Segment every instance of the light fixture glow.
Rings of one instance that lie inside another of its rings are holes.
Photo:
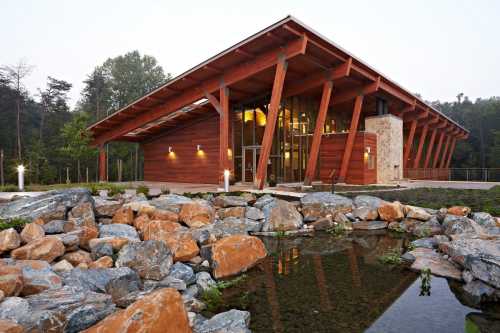
[[[231,159],[232,157],[232,149],[230,148],[228,148],[227,151],[228,158]]]
[[[224,171],[224,190],[225,192],[229,192],[229,182],[230,174],[230,170],[226,169]]]
[[[23,165],[19,165],[17,168],[18,174],[18,185],[19,191],[24,191],[24,176],[25,168]]]
[[[173,153],[173,149],[170,145],[168,148],[168,152],[171,153]]]
[[[197,151],[201,151],[202,149],[202,147],[199,143],[197,146]]]

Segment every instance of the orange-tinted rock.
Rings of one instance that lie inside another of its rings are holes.
[[[387,202],[383,202],[378,208],[378,212],[381,220],[386,221],[392,222],[393,221],[399,221],[403,219],[404,218],[403,207],[400,202],[392,202],[394,203]]]
[[[99,234],[99,232],[97,228],[84,226],[79,230],[78,236],[80,241],[80,246],[84,248],[88,248],[89,244],[89,242],[93,239],[97,238]]]
[[[37,239],[26,245],[16,249],[11,252],[11,257],[14,259],[24,259],[43,260],[51,262],[56,258],[64,254],[65,248],[62,242],[57,238],[52,236],[48,236],[43,238]]]
[[[209,224],[213,223],[215,215],[215,210],[209,203],[204,200],[198,200],[183,204],[181,210],[179,214],[179,219],[190,227],[193,228],[199,228]]]
[[[144,231],[144,229],[147,223],[149,223],[150,219],[148,215],[146,214],[142,214],[140,215],[134,219],[133,226],[141,233],[145,232]]]
[[[133,224],[134,219],[134,215],[133,211],[131,207],[121,207],[115,214],[112,219],[112,223],[129,224],[129,225]]]
[[[21,333],[25,332],[24,327],[12,321],[8,320],[0,319],[0,332],[5,333]]]
[[[462,216],[467,216],[469,213],[470,215],[471,210],[469,207],[461,206],[455,206],[448,208],[448,214]]]
[[[44,226],[42,225],[46,224],[46,220],[45,222],[44,220],[40,218],[36,218],[32,223],[38,224]],[[48,220],[47,222],[49,222]]]
[[[20,267],[13,266],[9,266],[3,265],[5,266],[0,266],[0,290],[2,290],[5,296],[17,296],[22,290],[24,285],[23,281],[22,270]]]
[[[220,219],[223,219],[227,217],[232,217],[243,218],[245,215],[246,207],[232,207],[228,208],[220,208],[218,212]]]
[[[117,252],[125,245],[130,241],[130,239],[123,237],[105,237],[101,238],[97,238],[90,240],[89,245],[91,249],[95,247],[100,243],[107,243],[111,244],[112,247],[115,252]]]
[[[29,243],[37,239],[43,238],[45,236],[45,232],[42,226],[38,224],[32,223],[28,223],[30,224],[26,224],[21,233],[21,240],[25,243]]]
[[[138,215],[145,215],[152,216],[156,209],[155,207],[148,204],[143,204],[145,205],[141,205],[138,210]],[[132,206],[131,208],[133,208]]]
[[[178,222],[179,217],[178,214],[175,213],[167,210],[164,210],[156,209],[151,216],[151,219],[154,220],[158,220],[174,222]]]
[[[267,256],[267,251],[262,241],[258,238],[253,236],[239,235],[234,235],[222,239],[216,242],[212,247],[212,260],[214,269],[213,273],[215,278],[219,278],[231,276],[247,270],[255,265],[261,260]]]
[[[152,220],[145,225],[143,231],[143,240],[155,239],[159,240],[161,238],[166,234],[172,233],[182,228],[182,227],[179,223],[159,220]]]
[[[62,258],[62,259],[66,260],[74,266],[78,266],[81,263],[89,264],[93,261],[91,257],[90,253],[87,252],[82,250],[76,250],[78,251],[70,252],[66,253]]]
[[[21,244],[21,239],[19,235],[15,229],[11,228],[7,229],[0,232],[0,253],[14,249],[18,248]]]
[[[118,332],[137,333],[141,332],[156,333],[188,333],[192,332],[180,293],[176,290],[171,288],[164,288],[147,295],[135,302],[124,310],[118,311],[103,320],[85,331],[87,333],[113,333]]]
[[[199,254],[199,248],[196,242],[189,234],[178,233],[174,233],[158,240],[163,240],[167,246],[172,252],[174,256],[174,261],[188,261],[195,257]]]
[[[88,265],[85,263],[81,263],[77,265],[76,268],[84,269],[88,269]]]
[[[97,260],[91,263],[90,263],[88,267],[91,269],[98,268],[112,268],[114,264],[112,258],[108,256],[103,256]]]

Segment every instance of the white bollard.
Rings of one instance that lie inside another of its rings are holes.
[[[224,169],[224,190],[225,192],[229,192],[229,183],[230,171],[226,169],[225,171]]]
[[[18,174],[18,183],[19,191],[24,191],[24,176],[25,168],[23,165],[19,165],[17,168]]]

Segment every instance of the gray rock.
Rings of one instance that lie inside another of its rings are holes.
[[[10,320],[20,324],[24,323],[29,317],[32,310],[27,300],[23,298],[19,297],[7,297],[4,301],[0,303],[0,319]]]
[[[107,225],[99,225],[99,238],[108,237],[122,237],[127,238],[133,241],[140,241],[139,235],[134,227],[126,224],[111,224]]]
[[[75,230],[67,233],[57,234],[52,237],[57,237],[63,243],[66,248],[66,251],[75,250],[76,250],[78,246],[80,243],[80,235],[81,231],[79,230]]]
[[[118,267],[129,267],[138,272],[139,276],[145,279],[160,280],[167,276],[173,263],[173,257],[171,252],[163,241],[149,240],[148,241],[129,243],[122,248],[119,253],[115,265]]]
[[[68,222],[64,220],[53,220],[43,225],[43,228],[46,234],[53,234],[64,233],[64,225]]]
[[[0,205],[0,219],[5,219],[20,218],[32,220],[40,217],[47,221],[58,219],[65,219],[67,211],[81,203],[88,202],[94,204],[92,197],[87,189],[78,189],[71,189],[50,191],[35,197],[26,197]]]
[[[464,216],[459,216],[455,215],[447,214],[444,219],[442,225],[444,229],[444,233],[447,235],[453,235],[465,233],[474,233],[476,229],[474,227],[475,222],[472,220]]]
[[[431,273],[434,275],[442,277],[449,278],[456,280],[461,281],[462,279],[461,271],[455,266],[436,252],[432,250],[425,248],[419,248],[409,253],[414,256],[416,260],[411,264],[411,269],[417,271],[421,271],[425,269],[430,269]]]
[[[180,262],[176,262],[171,268],[169,275],[171,277],[182,280],[187,284],[185,285],[190,285],[196,282],[196,277],[192,268],[189,266]]]
[[[155,207],[161,209],[172,211],[176,213],[179,213],[182,205],[186,203],[192,202],[192,199],[184,196],[173,194],[166,195],[162,195],[159,197],[151,200],[150,204]]]
[[[214,281],[211,276],[208,272],[200,272],[196,274],[196,285],[200,291],[205,291],[216,285],[215,279]]]
[[[383,200],[377,197],[366,195],[359,195],[354,198],[353,203],[355,207],[368,207],[376,209],[384,202]]]
[[[234,217],[228,217],[221,221],[216,221],[213,226],[215,230],[216,234],[220,234],[223,237],[231,235],[243,234],[247,234],[250,232],[257,232],[261,230],[263,223],[248,219],[242,219]]]
[[[280,199],[276,199],[267,205],[262,209],[265,217],[264,224],[262,227],[262,231],[287,231],[300,229],[302,227],[303,223],[302,215],[298,212],[295,206],[291,203]]]
[[[420,224],[416,224],[412,232],[415,236],[422,237],[441,234],[443,231],[443,229],[441,225],[438,221],[436,217],[432,216],[429,220],[425,222]]]
[[[96,212],[99,217],[112,217],[118,210],[122,205],[123,204],[119,201],[115,200],[107,200],[103,199],[100,197],[94,197],[95,204],[95,208]]]
[[[412,241],[411,244],[416,248],[428,248],[430,249],[437,248],[438,244],[435,238],[430,237],[428,238],[423,238]]]
[[[278,200],[272,196],[268,194],[266,194],[257,199],[254,205],[255,208],[262,209],[263,207],[268,205],[276,200]]]
[[[256,220],[261,220],[265,218],[265,216],[263,212],[259,209],[254,207],[247,207],[245,212],[245,216],[247,219]]]
[[[190,297],[197,297],[200,293],[200,289],[197,284],[193,284],[188,287],[187,288],[183,293],[183,296]]]
[[[308,194],[301,198],[302,208],[302,213],[304,216],[304,221],[314,221],[321,217],[325,217],[328,215],[333,215],[337,212],[347,213],[352,211],[352,207],[353,201],[348,198],[328,192],[314,192]]]
[[[237,207],[241,206],[242,207],[247,206],[247,202],[246,198],[239,196],[232,196],[220,195],[216,197],[215,197],[213,201],[214,205],[220,207],[226,208],[227,207]]]
[[[106,292],[106,285],[111,281],[118,279],[124,279],[130,281],[135,281],[139,279],[137,273],[128,267],[123,267],[119,268],[110,268],[88,269],[84,269],[76,268],[67,273],[62,273],[63,281],[64,285],[72,286],[73,288],[86,291]]]
[[[102,257],[107,256],[112,256],[114,253],[113,247],[112,247],[111,243],[105,242],[94,242],[96,243],[91,243],[92,245],[90,247],[93,259],[96,260]]]
[[[414,206],[406,205],[404,208],[405,213],[407,218],[410,218],[419,220],[424,221],[428,221],[432,216],[431,214],[427,212],[424,208]]]
[[[472,214],[472,219],[477,223],[483,227],[488,228],[492,227],[496,227],[496,221],[494,217],[490,214],[485,212],[477,212]]]
[[[184,307],[185,305],[186,311],[198,313],[204,310],[206,307],[205,303],[195,298],[188,295],[183,295]]]
[[[22,270],[24,286],[22,292],[23,295],[28,295],[35,294],[44,290],[51,289],[58,289],[62,287],[62,281],[60,277],[53,271],[49,263],[45,261],[39,261],[37,265],[33,265],[27,264],[22,266]]]
[[[128,302],[121,302],[121,300],[127,297],[131,293],[139,291],[142,289],[142,282],[137,274],[126,274],[117,277],[108,281],[105,286],[105,290],[107,294],[111,295],[113,301],[117,306],[121,307],[129,305]]]
[[[383,229],[387,228],[388,224],[388,222],[384,221],[362,221],[360,222],[356,222],[352,223],[352,228],[355,230],[376,230]]]
[[[482,303],[491,302],[495,302],[500,300],[500,291],[488,285],[481,281],[477,280],[472,280],[474,281],[469,282],[463,286],[463,291],[464,291],[469,302],[473,304],[478,305]]]
[[[376,220],[379,216],[377,208],[375,208],[367,206],[358,206],[353,209],[352,214],[354,217],[363,221],[368,220]]]
[[[195,323],[194,330],[195,333],[251,333],[250,329],[248,328],[250,321],[250,313],[246,311],[242,311],[233,309],[229,311],[217,314],[208,320]]]

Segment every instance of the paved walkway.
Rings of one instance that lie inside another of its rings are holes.
[[[492,188],[492,187],[500,185],[500,182],[476,182],[454,181],[434,181],[417,180],[413,181],[404,181],[400,182],[400,185],[405,187],[412,188],[420,188],[424,187],[431,188],[440,188],[463,189],[480,189],[487,190]]]

